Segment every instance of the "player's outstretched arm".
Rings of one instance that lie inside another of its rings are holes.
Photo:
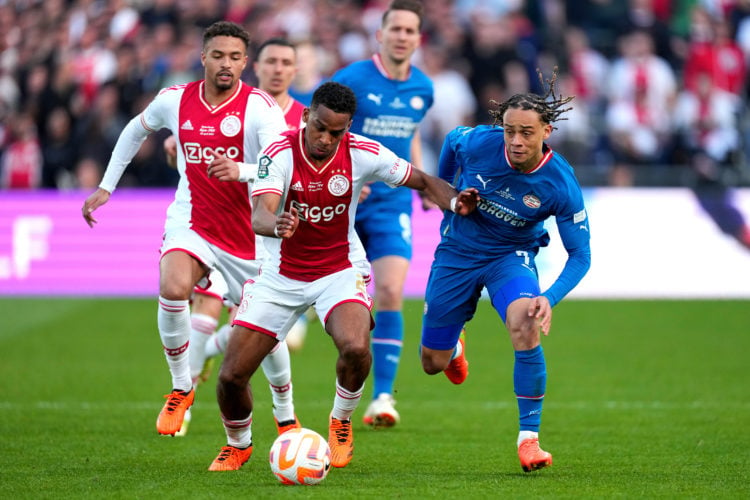
[[[83,218],[92,229],[98,221],[93,216],[93,212],[99,207],[105,204],[109,199],[111,193],[103,188],[98,188],[95,192],[88,196],[83,205],[82,212]]]
[[[472,189],[468,189],[459,194],[454,187],[447,182],[437,177],[425,173],[417,169],[412,169],[411,175],[404,185],[413,189],[422,191],[431,199],[443,210],[451,210],[462,215],[466,215],[476,208],[476,204],[479,198],[477,191]]]

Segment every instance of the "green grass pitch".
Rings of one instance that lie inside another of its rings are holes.
[[[512,387],[512,351],[505,331],[488,302],[482,302],[476,317],[468,326],[467,351],[471,374],[464,385],[454,386],[441,374],[431,377],[422,373],[418,357],[422,301],[410,301],[404,306],[407,331],[395,396],[403,422],[393,429],[373,431],[360,424],[366,399],[355,413],[355,456],[348,468],[332,470],[322,484],[313,487],[281,486],[270,472],[267,453],[275,436],[268,389],[260,372],[253,379],[256,402],[253,427],[255,450],[252,459],[239,472],[209,473],[206,469],[225,441],[215,397],[216,370],[197,395],[190,432],[185,438],[160,437],[155,430],[155,418],[171,385],[156,329],[156,301],[152,299],[0,299],[0,498],[270,498],[280,496],[312,498],[750,498],[750,385],[748,378],[750,343],[750,301],[565,301],[555,308],[551,335],[543,340],[549,373],[541,437],[542,446],[554,455],[553,467],[525,475],[516,458],[517,413]],[[312,324],[304,349],[292,355],[296,409],[302,424],[325,435],[334,389],[334,347],[317,322]]]

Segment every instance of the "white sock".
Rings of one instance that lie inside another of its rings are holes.
[[[519,433],[517,441],[517,448],[524,440],[532,438],[538,438],[538,432],[531,431],[527,430],[520,430]]]
[[[278,422],[284,422],[294,419],[293,393],[291,379],[291,369],[289,351],[286,342],[279,342],[269,354],[262,361],[261,366],[265,375],[268,380],[273,402],[273,410],[274,416]]]
[[[205,355],[208,359],[224,353],[226,349],[231,331],[232,327],[230,324],[225,324],[206,340],[205,349]]]
[[[351,392],[341,386],[336,379],[336,393],[331,417],[341,420],[349,420],[354,411],[357,407],[361,399],[364,387],[364,383],[356,392]]]
[[[172,378],[172,388],[184,391],[190,390],[193,384],[190,374],[189,356],[190,322],[189,300],[169,300],[159,297],[159,305],[157,315],[158,327],[166,358]]]
[[[462,344],[458,341],[451,357],[451,361],[455,359],[461,355],[463,350]]]
[[[206,340],[213,334],[218,324],[218,320],[206,314],[194,313],[191,316],[191,331],[189,351],[189,355],[191,375],[192,380],[195,381],[201,372],[206,358],[205,351]]]
[[[246,419],[238,420],[232,420],[226,419],[222,414],[222,419],[227,437],[227,445],[239,448],[246,448],[252,444],[252,433],[251,429],[252,419],[252,411]]]

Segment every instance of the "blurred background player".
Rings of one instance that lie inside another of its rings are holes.
[[[208,288],[195,287],[193,292],[191,321],[190,356],[191,375],[195,384],[205,381],[209,377],[214,357],[224,352],[228,341],[235,305],[230,303],[229,322],[217,330],[223,310],[227,289],[223,276],[212,275],[211,284]],[[296,59],[295,46],[282,38],[271,38],[259,46],[253,68],[259,88],[270,94],[282,109],[288,129],[295,130],[301,125],[304,106],[289,95],[288,88],[296,72]],[[291,372],[287,343],[282,342],[277,346],[274,357],[262,365],[269,382],[274,402],[274,408],[288,406],[290,400]],[[307,328],[307,318],[303,315],[293,328],[295,347],[301,347]],[[176,142],[173,135],[165,140],[164,146],[168,163],[176,164]],[[299,425],[296,417],[281,421],[275,416],[279,432]],[[184,418],[186,423],[177,435],[184,435],[191,417],[189,410]],[[273,381],[284,383],[276,385]]]
[[[433,103],[433,86],[428,77],[411,63],[411,58],[420,44],[423,10],[422,3],[415,0],[393,0],[382,17],[381,27],[375,34],[381,49],[371,59],[353,63],[334,74],[331,79],[351,87],[357,98],[357,111],[353,117],[352,131],[378,141],[417,167],[422,168],[421,143],[417,126]],[[411,231],[412,192],[405,188],[393,189],[383,183],[375,183],[365,187],[356,218],[356,229],[371,263],[375,283],[376,325],[372,335],[373,367],[373,400],[367,408],[363,420],[365,424],[377,427],[390,427],[399,422],[400,417],[394,406],[394,385],[402,349],[404,333],[402,310],[404,285],[412,252]]]
[[[458,384],[464,381],[467,368],[464,339],[460,336],[463,325],[473,317],[483,287],[487,288],[492,304],[506,325],[515,354],[513,381],[519,412],[518,454],[523,470],[527,472],[552,465],[552,456],[539,448],[538,434],[546,385],[546,364],[540,340],[540,331],[548,336],[552,318],[552,308],[578,284],[590,267],[590,236],[588,219],[580,186],[569,163],[545,144],[561,114],[569,110],[564,107],[573,97],[562,98],[555,95],[556,72],[548,82],[549,88],[543,96],[532,93],[516,94],[503,102],[490,112],[498,126],[458,127],[446,137],[439,162],[439,177],[453,182],[458,189],[476,188],[480,198],[476,211],[465,218],[446,212],[441,227],[442,238],[436,250],[426,290],[421,353],[423,369],[428,375],[444,371],[451,381]],[[562,272],[545,292],[541,294],[535,260],[539,249],[548,245],[550,238],[543,222],[553,216],[568,257]]]
[[[353,444],[351,417],[361,398],[372,360],[369,344],[369,332],[372,326],[371,301],[358,263],[360,258],[353,218],[364,182],[376,180],[426,191],[444,208],[467,213],[477,205],[473,193],[457,193],[450,184],[420,171],[377,142],[348,132],[357,103],[352,89],[335,82],[326,82],[314,93],[311,105],[304,113],[306,126],[285,136],[265,149],[259,160],[257,177],[253,187],[253,228],[266,238],[269,254],[262,273],[246,293],[233,324],[233,330],[220,372],[217,395],[228,442],[208,469],[214,471],[237,470],[250,458],[253,448],[251,425],[253,400],[249,382],[265,355],[281,341],[299,316],[313,306],[337,348],[335,397],[329,420],[328,442],[331,449],[331,466],[344,467],[352,460]]]
[[[287,128],[279,105],[266,93],[242,83],[241,75],[247,63],[248,33],[235,23],[216,22],[204,31],[201,62],[204,67],[204,79],[163,89],[121,132],[99,188],[86,199],[82,208],[83,217],[91,227],[97,222],[92,213],[108,201],[124,171],[150,133],[166,128],[176,137],[176,163],[180,178],[174,200],[168,209],[160,261],[159,306],[157,313],[158,328],[172,379],[172,389],[156,423],[157,431],[164,435],[175,435],[182,426],[185,413],[194,402],[195,391],[189,363],[191,324],[189,301],[195,284],[206,284],[215,268],[227,281],[227,297],[239,304],[243,282],[258,275],[256,239],[251,226],[248,184],[227,181],[241,180],[250,168],[246,162],[255,162],[258,152]],[[285,406],[287,420],[295,418],[291,402]],[[285,378],[289,377],[287,356]],[[290,390],[284,396],[291,398]]]

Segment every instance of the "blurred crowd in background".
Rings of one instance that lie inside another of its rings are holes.
[[[583,186],[684,186],[702,182],[731,186],[750,186],[746,159],[750,134],[747,100],[750,53],[750,0],[427,0],[422,45],[413,62],[430,76],[435,86],[435,103],[421,127],[427,169],[434,167],[445,134],[458,125],[490,124],[490,100],[501,101],[518,92],[544,92],[537,70],[548,80],[558,67],[557,86],[560,94],[576,96],[548,143],[569,159]],[[297,44],[299,71],[291,90],[294,97],[307,104],[314,88],[345,64],[371,56],[377,49],[375,35],[388,0],[0,0],[0,189],[89,188],[97,186],[121,129],[164,87],[200,79],[203,75],[200,59],[203,29],[219,19],[242,24],[252,36],[252,50],[269,37],[284,37]],[[167,131],[150,135],[124,176],[119,186],[172,186],[179,177],[166,163],[162,143]],[[255,85],[252,64],[248,64],[244,81]]]

